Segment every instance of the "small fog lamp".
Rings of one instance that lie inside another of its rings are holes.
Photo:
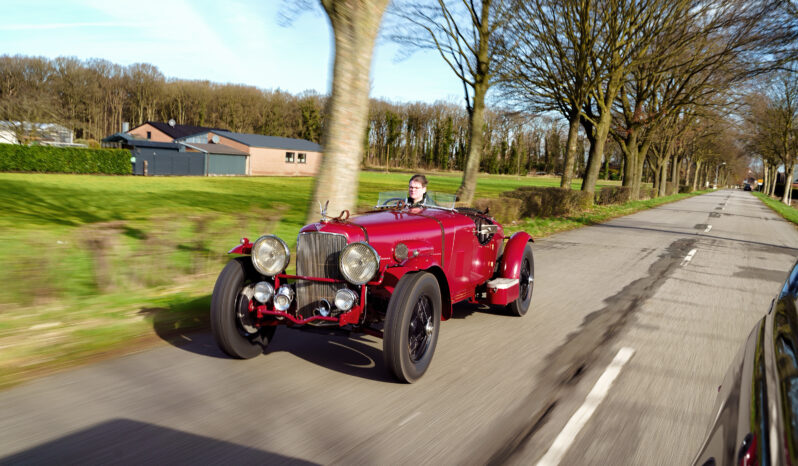
[[[342,311],[348,311],[353,307],[357,300],[357,294],[353,291],[349,289],[341,289],[336,292],[334,301],[336,308]]]
[[[284,285],[279,288],[274,298],[274,306],[276,310],[282,311],[286,311],[290,307],[293,297],[293,291],[288,285]]]
[[[274,289],[272,284],[268,282],[263,281],[256,283],[254,290],[254,299],[262,303],[266,303],[270,300],[274,293]]]
[[[324,317],[328,317],[329,316],[331,311],[331,307],[329,303],[326,299],[321,299],[319,303],[319,305],[317,309],[318,314]]]

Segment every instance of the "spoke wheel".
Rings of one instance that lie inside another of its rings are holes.
[[[407,274],[400,280],[391,298],[386,315],[384,335],[384,354],[386,365],[398,380],[408,383],[415,382],[426,372],[433,356],[439,331],[441,318],[441,294],[437,280],[431,273],[419,272]]]
[[[429,347],[431,340],[430,336],[434,330],[434,326],[432,312],[432,304],[429,296],[421,296],[414,307],[411,315],[410,324],[408,331],[408,343],[409,353],[411,361],[415,363],[422,359]]]
[[[533,253],[531,245],[527,243],[521,263],[519,274],[519,295],[517,299],[510,303],[507,307],[508,311],[513,315],[518,316],[524,316],[527,312],[530,306],[534,283],[534,264]]]
[[[248,257],[241,257],[230,261],[221,272],[215,285],[211,301],[210,318],[211,329],[214,339],[221,350],[232,357],[242,359],[251,358],[263,353],[273,337],[276,327],[272,326],[257,327],[254,315],[249,310],[249,305],[254,292],[254,282],[260,278]]]

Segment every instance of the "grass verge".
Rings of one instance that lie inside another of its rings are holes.
[[[766,205],[783,217],[784,219],[798,225],[798,209],[786,205],[776,199],[771,198],[763,193],[754,191],[753,194],[761,200]]]

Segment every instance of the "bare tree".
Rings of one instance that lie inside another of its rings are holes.
[[[496,51],[498,31],[504,26],[511,11],[509,0],[484,0],[476,2],[472,0],[437,0],[437,4],[417,2],[396,2],[393,13],[414,27],[394,33],[392,39],[407,46],[437,50],[463,84],[466,106],[470,121],[469,152],[463,170],[463,178],[457,193],[460,201],[470,204],[474,196],[483,148],[482,129],[484,122],[485,100],[488,90],[495,81],[493,57]]]
[[[513,106],[534,112],[557,111],[568,121],[568,132],[565,158],[560,186],[569,188],[573,177],[579,127],[583,109],[591,92],[599,83],[600,76],[591,64],[590,57],[603,46],[599,41],[601,27],[597,2],[593,0],[580,0],[564,2],[556,0],[534,0],[518,2],[514,17],[510,22],[505,35],[505,43],[499,67],[501,93]]]
[[[791,187],[794,176],[794,169],[798,156],[798,73],[792,70],[780,71],[768,84],[760,96],[760,101],[751,109],[754,119],[754,134],[750,135],[759,153],[769,160],[776,158],[784,166],[785,174],[785,188],[781,201],[789,206],[791,199]]]

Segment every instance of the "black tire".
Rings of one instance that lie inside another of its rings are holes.
[[[527,243],[524,252],[519,275],[519,294],[518,298],[509,304],[507,308],[511,315],[520,317],[525,315],[529,308],[531,301],[534,284],[534,262],[531,244]]]
[[[251,321],[248,306],[254,284],[260,277],[254,269],[249,257],[240,257],[232,260],[227,264],[218,277],[213,291],[210,310],[210,322],[213,336],[220,349],[229,356],[241,359],[248,359],[262,354],[272,339],[276,329],[275,325],[256,328]]]
[[[437,342],[441,319],[441,296],[439,284],[432,274],[424,272],[405,274],[399,282],[389,302],[385,320],[383,345],[385,362],[388,368],[400,382],[413,383],[425,373],[432,359]]]

